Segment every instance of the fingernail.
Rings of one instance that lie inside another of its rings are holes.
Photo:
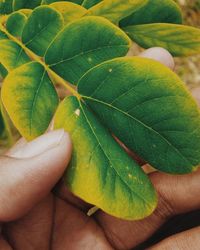
[[[69,144],[70,142],[69,134],[65,133],[64,129],[58,129],[60,130],[55,130],[47,133],[39,137],[32,141],[27,143],[16,150],[15,149],[13,153],[12,149],[8,155],[8,156],[16,158],[28,158],[36,156],[41,154],[61,144],[63,140],[68,140]]]

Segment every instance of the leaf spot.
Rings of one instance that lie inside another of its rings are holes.
[[[128,176],[131,180],[132,176],[129,172]]]
[[[75,114],[78,116],[80,116],[80,109],[76,109],[78,110],[75,110]]]
[[[109,70],[109,72],[110,74],[113,70],[111,67]]]

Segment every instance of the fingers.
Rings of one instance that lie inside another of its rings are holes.
[[[0,236],[0,249],[5,250],[12,250],[11,246],[1,237],[3,236]]]
[[[62,200],[67,202],[86,213],[88,212],[88,211],[92,206],[92,205],[85,202],[79,198],[75,196],[72,192],[70,192],[65,183],[64,180],[61,180],[56,186],[53,191],[54,194]]]
[[[149,249],[150,250],[169,250],[173,249],[180,250],[187,249],[198,250],[200,245],[200,236],[199,238],[200,232],[200,227],[195,228],[172,236],[162,241]]]
[[[24,142],[19,144],[12,150],[7,153],[7,155],[0,158],[0,181],[1,185],[0,194],[0,221],[9,221],[18,218],[26,213],[45,196],[47,195],[63,174],[64,171],[71,157],[71,150],[72,148],[69,136],[62,130],[58,130],[46,134],[29,143]]]
[[[166,49],[159,47],[154,47],[146,50],[138,56],[143,57],[153,59],[163,64],[173,70],[174,70],[175,64],[174,60],[172,56]]]
[[[16,221],[14,221],[4,224],[2,234],[7,242],[16,250],[26,250],[35,249],[44,250],[51,249],[51,243],[52,231],[54,227],[54,218],[56,209],[55,206],[55,199],[51,193],[40,202],[24,216]],[[4,250],[4,248],[1,248],[1,243],[0,248]]]
[[[88,250],[92,249],[97,250],[114,250],[109,244],[103,232],[100,228],[95,222],[95,221],[88,217],[83,212],[67,203],[66,203],[59,199],[56,199],[56,213],[54,221],[54,228],[52,245],[52,249],[56,249],[83,250],[83,249]]]
[[[113,245],[115,249],[130,249],[143,242],[147,239],[165,222],[172,216],[181,213],[185,213],[194,210],[200,209],[200,195],[199,197],[200,189],[200,169],[195,173],[190,174],[182,176],[173,176],[161,173],[153,173],[150,177],[159,195],[159,201],[158,206],[154,213],[146,219],[139,221],[133,221],[133,222],[121,220],[108,215],[100,211],[97,215],[97,220],[104,230],[107,237]]]

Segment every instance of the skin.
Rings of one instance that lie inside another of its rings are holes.
[[[19,250],[25,249],[30,250],[38,249],[43,250],[51,249],[56,250],[91,250],[132,249],[146,240],[168,220],[173,216],[191,211],[200,209],[200,170],[192,174],[181,176],[173,176],[161,173],[154,173],[149,175],[159,195],[159,203],[157,209],[152,215],[145,219],[140,221],[124,221],[113,217],[99,210],[92,218],[86,215],[90,205],[73,196],[66,188],[61,179],[66,167],[70,160],[72,147],[69,135],[62,130],[57,130],[46,134],[29,143],[22,139],[8,152],[4,156],[0,157],[0,182],[1,186],[0,191],[0,249],[4,250],[8,250],[12,249]],[[200,243],[200,226],[193,229],[171,236],[158,243],[150,248],[152,250],[169,250],[173,249],[178,250],[198,250]],[[152,48],[140,56],[155,58],[172,69],[175,63],[169,53],[162,49],[158,48]]]

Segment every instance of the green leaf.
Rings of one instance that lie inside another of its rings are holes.
[[[58,96],[54,87],[44,67],[40,64],[36,62],[30,62],[14,70],[8,75],[4,81],[1,94],[3,103],[4,103],[5,107],[16,127],[20,132],[26,139],[30,140],[44,133],[48,127],[56,108],[58,104]]]
[[[112,137],[109,133],[99,122],[90,111],[85,104],[81,103],[74,97],[68,97],[61,103],[55,116],[55,128],[63,128],[70,133],[73,141],[73,154],[71,164],[67,169],[66,178],[66,182],[72,192],[86,201],[95,205],[108,213],[121,218],[128,219],[140,219],[152,213],[156,205],[156,196],[152,185],[142,170],[125,152]]]
[[[84,100],[104,124],[126,145],[154,167],[164,172],[180,174],[188,173],[196,169],[200,162],[200,110],[190,94],[185,88],[181,80],[170,70],[161,64],[152,60],[151,59],[137,58],[129,58],[117,59],[106,62],[94,68],[84,75],[78,85],[78,91],[82,95]]]
[[[101,16],[106,18],[116,24],[122,19],[128,16],[146,4],[147,0],[131,0],[127,1],[117,0],[105,0],[103,1],[89,9],[88,14],[88,15],[97,16]]]
[[[54,8],[62,14],[64,19],[65,24],[68,24],[70,22],[80,18],[86,14],[87,12],[87,10],[83,7],[79,5],[69,2],[55,2],[57,3],[52,3],[50,6]]]
[[[30,61],[29,57],[25,54],[24,50],[16,43],[12,41],[7,39],[2,39],[4,40],[0,40],[0,62],[8,72]]]
[[[35,9],[34,9],[32,13],[29,17],[23,31],[22,36],[22,42],[30,49],[37,54],[37,55],[42,56],[44,55],[48,47],[54,38],[61,29],[62,29],[63,25],[63,18],[61,14],[53,8],[52,8],[48,6],[41,6]]]
[[[6,28],[10,34],[11,34],[17,37],[21,37],[22,33],[23,30],[27,20],[27,16],[23,13],[19,11],[15,12],[13,12],[8,18],[6,24]]]
[[[2,114],[0,109],[0,139],[2,137],[5,131],[5,127],[2,115]]]
[[[8,14],[12,12],[13,10],[12,8],[13,0],[0,0],[0,14]]]
[[[13,12],[14,11],[21,9],[33,9],[41,4],[41,0],[0,0],[0,14],[8,14]]]
[[[123,27],[127,26],[140,24],[157,23],[175,23],[179,24],[182,23],[182,15],[180,7],[172,0],[149,0],[146,5],[145,5],[137,11],[135,12],[131,15],[120,21],[120,26]]]
[[[97,4],[101,2],[103,0],[84,0],[82,4],[82,6],[88,9]]]
[[[1,100],[0,101],[0,138],[2,139],[1,144],[2,144],[1,146],[7,147],[7,146],[11,147],[14,143],[14,140],[12,132],[12,127],[11,122],[5,109]]]
[[[1,81],[7,76],[8,72],[4,66],[0,63],[0,81]]]
[[[56,2],[64,2],[60,0],[44,0],[43,2],[47,4],[50,4]],[[72,2],[76,4],[80,4],[81,5],[83,1],[84,0],[69,0],[66,2]]]
[[[150,24],[131,26],[125,27],[124,29],[129,36],[130,36],[132,40],[136,42],[141,46],[145,48],[151,48],[149,47],[159,46],[167,49],[171,53],[175,56],[188,56],[200,53],[200,29],[188,26],[172,24],[159,23],[161,24]]]
[[[24,14],[25,14],[28,18],[32,12],[32,9],[21,9],[18,11]]]
[[[7,39],[8,38],[5,33],[0,30],[0,41],[3,39]]]
[[[102,62],[116,57],[125,55],[128,51],[130,46],[130,41],[126,34],[117,27],[105,19],[100,17],[86,17],[79,20],[73,22],[66,26],[62,31],[56,38],[50,46],[45,56],[45,61],[50,67],[54,71],[61,76],[66,80],[74,84],[76,84],[80,77],[91,68]]]
[[[40,5],[42,1],[43,0],[13,0],[13,11],[15,11],[21,9],[33,9]]]

